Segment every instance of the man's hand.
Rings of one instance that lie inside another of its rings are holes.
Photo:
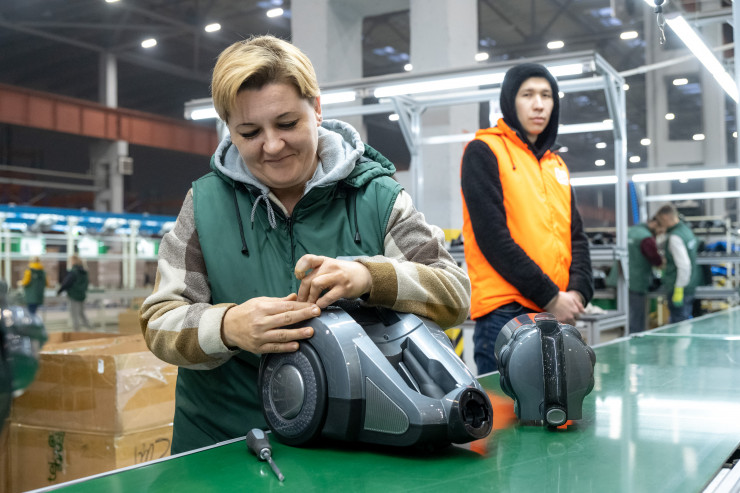
[[[299,259],[295,267],[295,276],[302,281],[296,299],[301,302],[315,303],[322,309],[342,298],[352,299],[357,298],[370,291],[372,286],[372,280],[369,270],[362,264],[358,262],[338,260],[328,257],[307,254]]]
[[[674,287],[672,298],[671,300],[673,305],[677,307],[682,307],[684,303],[684,287]]]
[[[296,351],[299,346],[297,341],[309,338],[313,335],[313,328],[305,327],[289,329],[283,327],[293,324],[318,316],[320,312],[319,307],[312,303],[300,302],[296,301],[297,297],[295,293],[283,298],[260,297],[251,299],[228,310],[224,316],[221,330],[223,343],[228,347],[238,347],[255,354],[289,352]]]
[[[546,311],[553,314],[559,322],[574,325],[577,315],[585,311],[582,301],[581,295],[575,291],[570,291],[564,292],[560,291],[556,297],[552,299],[545,308]]]

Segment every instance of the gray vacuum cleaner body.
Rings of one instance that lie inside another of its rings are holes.
[[[385,309],[364,307],[357,303],[344,303],[342,307],[330,306],[318,317],[295,326],[311,325],[314,329],[313,338],[301,342],[297,352],[264,355],[261,361],[259,379],[264,415],[273,434],[282,442],[291,445],[303,445],[321,437],[346,441],[355,441],[397,446],[462,443],[486,437],[491,432],[493,411],[488,397],[473,375],[456,354],[447,336],[433,323],[411,314],[404,314]]]
[[[559,324],[551,313],[521,315],[506,323],[497,337],[494,350],[499,366],[501,389],[515,400],[515,412],[521,421],[543,421],[549,426],[560,426],[568,420],[582,419],[582,405],[584,397],[593,390],[595,357],[593,350],[583,340],[579,331],[571,325]]]

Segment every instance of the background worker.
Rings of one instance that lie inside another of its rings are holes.
[[[668,297],[669,317],[669,322],[673,323],[692,318],[693,305],[695,289],[699,282],[700,274],[696,266],[696,259],[698,248],[698,242],[690,227],[680,220],[676,207],[669,203],[660,207],[655,216],[660,224],[666,231],[666,243],[665,250],[666,262],[661,281],[662,286]]]
[[[462,159],[461,180],[463,203],[465,257],[472,286],[471,316],[476,322],[474,334],[474,357],[479,374],[497,370],[494,352],[495,341],[503,325],[513,318],[524,313],[549,311],[560,321],[573,324],[593,294],[592,275],[588,243],[569,180],[568,168],[560,156],[552,151],[557,135],[559,112],[558,84],[544,65],[525,63],[507,70],[501,89],[500,104],[503,115],[495,127],[478,131],[475,139],[467,145]]]
[[[654,216],[648,222],[634,225],[628,228],[629,291],[629,332],[634,333],[646,330],[647,296],[652,278],[652,267],[660,267],[663,263],[663,259],[660,255],[656,241],[656,237],[665,231]]]
[[[24,298],[27,306],[30,313],[35,314],[40,306],[44,304],[44,290],[49,284],[45,271],[38,256],[34,256],[30,258],[28,266],[24,273],[23,279],[18,283],[24,290]]]
[[[89,281],[88,273],[85,269],[82,259],[78,255],[73,255],[70,259],[71,267],[58,290],[58,296],[66,290],[69,301],[71,316],[74,330],[77,332],[82,325],[90,330],[91,326],[84,312],[84,303],[86,298]]]

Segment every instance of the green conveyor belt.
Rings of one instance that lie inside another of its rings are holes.
[[[559,430],[520,425],[513,417],[513,402],[500,391],[497,373],[480,379],[494,401],[495,429],[490,437],[465,448],[450,447],[432,454],[360,445],[334,444],[330,447],[306,449],[289,447],[273,441],[273,457],[287,479],[280,484],[267,464],[248,454],[243,440],[68,485],[61,491],[82,493],[149,492],[183,493],[269,491],[292,492],[466,492],[486,491],[537,492],[700,492],[711,480],[740,443],[740,310],[732,309],[596,347],[595,388],[584,401],[583,419]]]

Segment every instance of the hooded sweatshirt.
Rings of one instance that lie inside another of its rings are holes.
[[[553,108],[548,124],[534,144],[530,143],[517,116],[515,103],[516,95],[523,82],[532,77],[543,77],[549,81],[553,95],[558,95],[557,82],[547,69],[538,64],[523,64],[508,70],[502,85],[500,104],[503,115],[496,127],[481,130],[467,146],[462,159],[461,180],[464,211],[464,231],[466,259],[473,286],[471,317],[478,318],[508,303],[516,302],[532,310],[542,310],[562,290],[574,290],[580,293],[586,305],[593,292],[588,243],[568,180],[569,175],[564,161],[551,150],[556,141],[559,115],[559,97],[553,96]],[[502,183],[500,163],[514,184],[520,174],[521,185],[507,192]],[[499,142],[500,148],[497,154],[489,143]]]
[[[379,235],[378,248],[383,254],[354,258],[369,270],[373,284],[365,302],[430,318],[444,328],[461,323],[468,315],[470,286],[467,276],[446,251],[443,231],[426,223],[422,214],[415,210],[409,196],[390,178],[394,166],[372,148],[363,144],[357,132],[345,123],[328,120],[320,127],[317,151],[320,163],[290,217],[273,193],[250,172],[227,136],[221,143],[211,161],[212,172],[196,181],[186,197],[174,228],[164,236],[160,245],[157,276],[153,293],[143,302],[140,314],[142,330],[150,350],[161,359],[181,367],[177,390],[178,396],[173,453],[243,435],[252,427],[263,426],[256,388],[255,354],[225,346],[221,337],[221,326],[226,310],[254,296],[278,296],[267,289],[297,292],[298,280],[286,280],[281,269],[279,279],[244,275],[235,295],[228,290],[234,274],[227,279],[211,274],[230,267],[236,273],[249,261],[249,269],[259,269],[259,260],[270,266],[287,260],[302,245],[326,244],[327,250],[353,242],[327,235],[322,241],[322,228],[307,228],[321,220],[337,221],[336,214],[326,215],[325,202],[347,188],[386,187],[395,189],[393,204],[363,202],[359,217],[377,216],[376,224],[385,224],[385,231],[373,232],[360,240],[363,244]],[[342,212],[349,224],[353,214]],[[254,295],[243,295],[255,285]],[[213,190],[222,190],[223,196],[213,195]],[[286,243],[286,223],[291,235]],[[198,212],[199,207],[216,209]],[[362,193],[360,199],[373,196]],[[274,256],[284,250],[282,258]]]

